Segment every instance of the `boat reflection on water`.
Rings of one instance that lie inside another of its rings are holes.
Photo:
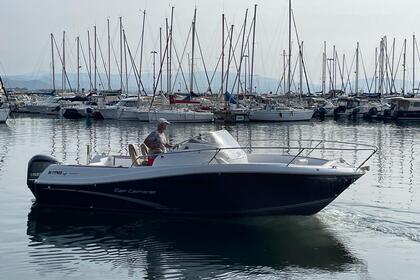
[[[188,278],[207,277],[215,278],[228,275],[257,276],[268,269],[280,272],[291,270],[295,272],[308,269],[322,273],[341,272],[355,269],[360,266],[360,261],[352,255],[316,216],[306,217],[290,217],[212,220],[177,218],[126,216],[112,216],[108,214],[77,212],[67,210],[43,209],[33,206],[28,216],[29,255],[31,264],[41,273],[76,273],[82,264],[109,266],[110,274],[118,268],[119,274],[126,269],[128,276],[137,275],[155,279],[170,277]]]

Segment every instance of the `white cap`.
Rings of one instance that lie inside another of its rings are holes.
[[[168,125],[171,123],[164,118],[160,118],[158,121],[158,125],[163,124],[168,124]]]

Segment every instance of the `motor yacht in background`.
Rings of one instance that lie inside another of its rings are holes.
[[[368,119],[379,118],[383,113],[385,109],[390,108],[387,104],[382,102],[378,100],[373,100],[365,99],[354,97],[340,97],[337,101],[337,106],[334,110],[334,118],[338,118],[342,117],[358,119]]]
[[[51,96],[45,99],[38,99],[34,96],[35,97],[32,97],[31,101],[25,104],[25,109],[27,113],[35,114],[48,115],[60,115],[60,111],[65,104],[69,104],[71,102],[64,101],[63,102],[62,97],[56,96]]]
[[[111,105],[99,106],[97,110],[98,110],[101,115],[104,119],[124,120],[135,121],[139,120],[142,121],[148,121],[148,109],[142,105],[142,100],[137,97],[128,97],[120,100],[115,105]]]
[[[391,105],[388,109],[384,111],[383,115],[385,119],[404,120],[420,120],[420,98],[392,97],[385,100]]]

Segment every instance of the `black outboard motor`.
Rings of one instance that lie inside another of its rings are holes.
[[[36,196],[34,190],[34,183],[35,181],[42,173],[47,167],[53,164],[59,164],[59,162],[54,158],[49,156],[43,155],[35,155],[35,156],[31,158],[28,164],[27,183],[28,186],[32,193]]]

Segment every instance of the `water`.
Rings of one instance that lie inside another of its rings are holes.
[[[0,279],[256,279],[278,279],[282,277],[290,279],[418,279],[420,252],[420,124],[369,123],[337,122],[332,121],[285,124],[248,124],[226,127],[244,146],[252,140],[269,139],[270,145],[284,145],[292,139],[330,139],[366,143],[378,145],[380,151],[368,161],[372,169],[322,212],[310,217],[276,217],[220,220],[154,217],[126,217],[61,211],[57,214],[32,207],[34,198],[26,186],[26,164],[31,156],[38,153],[49,154],[67,163],[86,163],[86,144],[90,144],[96,152],[127,154],[127,143],[141,143],[153,126],[136,122],[99,122],[73,121],[31,116],[22,116],[9,120],[7,125],[0,126]],[[218,129],[224,126],[215,124],[177,125],[170,126],[168,133],[175,143],[203,131]],[[322,156],[342,156],[352,163],[360,162],[366,154],[347,153],[338,155],[318,154]]]

